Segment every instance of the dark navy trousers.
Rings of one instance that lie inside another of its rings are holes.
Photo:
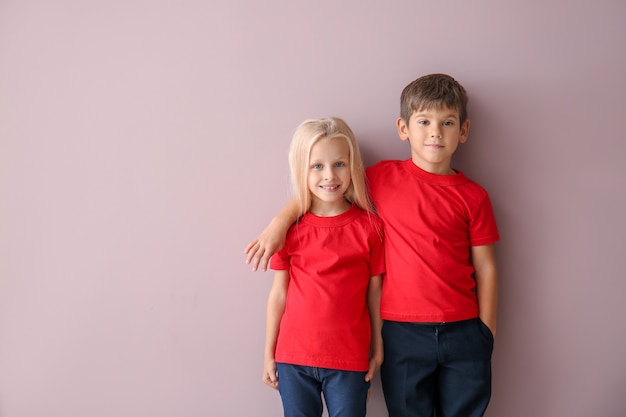
[[[494,340],[491,332],[480,318],[456,322],[427,324],[385,321],[382,330],[385,349],[385,356],[381,371],[381,376],[385,400],[390,417],[483,417],[491,396],[491,358]]]

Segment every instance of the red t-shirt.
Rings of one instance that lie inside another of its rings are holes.
[[[349,210],[337,216],[321,217],[308,213],[289,229],[284,247],[270,259],[270,267],[275,270],[289,270],[290,278],[284,314],[281,320],[275,355],[276,362],[341,370],[364,371],[368,370],[371,328],[366,295],[370,277],[384,273],[384,250],[382,236],[382,223],[379,218],[353,205]]]
[[[429,173],[419,168],[410,159],[403,161],[382,161],[367,169],[368,181],[372,197],[385,228],[386,273],[383,288],[381,304],[381,317],[386,320],[406,322],[447,322],[478,317],[478,304],[475,291],[474,269],[470,259],[470,247],[495,243],[500,240],[492,208],[487,192],[480,186],[457,171],[456,175],[438,175]]]

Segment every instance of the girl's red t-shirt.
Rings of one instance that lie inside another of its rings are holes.
[[[371,327],[367,302],[367,291],[370,277],[381,274],[385,271],[382,222],[375,215],[354,206],[338,216],[320,217],[307,213],[289,229],[284,248],[271,258],[270,268],[276,270],[289,270],[290,279],[284,313],[281,320],[275,355],[276,362],[341,370],[368,371]]]

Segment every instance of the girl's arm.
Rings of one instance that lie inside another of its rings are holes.
[[[282,248],[289,227],[297,220],[298,214],[297,202],[292,198],[283,208],[271,221],[269,224],[256,239],[249,243],[245,249],[247,255],[246,264],[252,264],[253,271],[256,271],[260,266],[263,271],[266,271],[269,260],[273,254]]]
[[[496,317],[498,301],[498,278],[494,245],[475,246],[472,247],[472,258],[475,270],[475,277],[477,288],[477,294],[479,309],[479,316],[482,321],[491,331],[495,338],[496,332]]]
[[[264,366],[262,379],[265,384],[275,389],[278,389],[278,379],[276,369],[276,363],[274,357],[276,344],[279,332],[280,324],[284,312],[287,292],[289,283],[289,274],[287,270],[280,270],[275,272],[273,284],[268,297],[266,321],[266,338],[264,354]]]
[[[382,275],[378,275],[370,278],[368,289],[367,297],[371,326],[371,341],[369,369],[365,377],[366,382],[371,381],[383,362],[384,356],[382,334],[382,320],[380,316],[380,304],[382,285]]]

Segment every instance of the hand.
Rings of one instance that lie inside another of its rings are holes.
[[[278,378],[276,368],[276,362],[272,359],[266,359],[265,361],[263,375],[263,382],[270,387],[274,389],[278,389]]]
[[[370,359],[369,364],[369,368],[367,373],[365,376],[365,381],[370,383],[373,379],[377,371],[378,371],[382,364],[383,360],[383,354],[381,353],[379,354],[374,354]]]
[[[482,321],[491,332],[494,339],[495,339],[496,333],[496,324],[493,320],[489,322],[485,321]]]
[[[285,233],[274,229],[272,222],[259,236],[258,238],[249,243],[244,251],[247,255],[246,264],[252,264],[252,270],[255,271],[260,267],[262,271],[266,271],[271,257],[275,253],[283,247],[285,239]]]

